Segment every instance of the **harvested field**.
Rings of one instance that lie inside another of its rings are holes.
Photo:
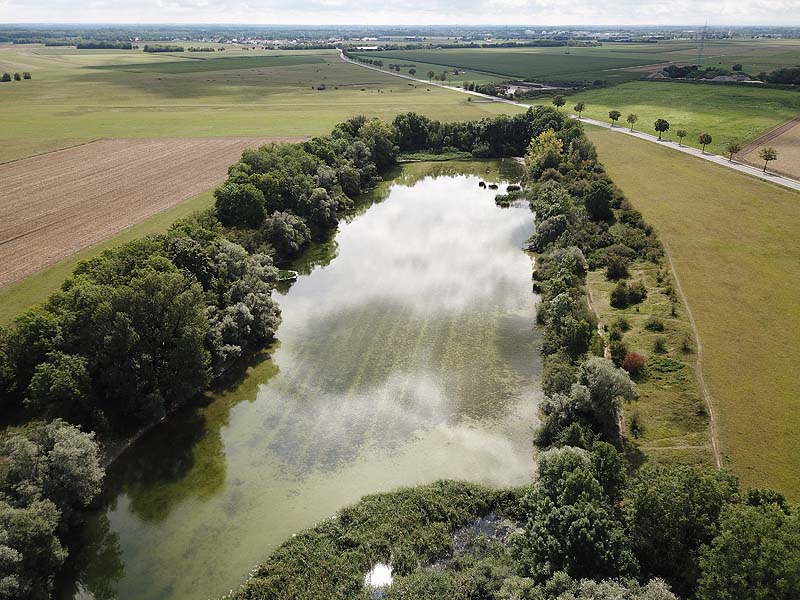
[[[271,141],[296,141],[298,138],[206,138],[202,139],[153,139],[101,140],[80,146],[0,165],[0,288],[7,285],[103,240],[153,215],[189,199],[221,182],[225,178],[228,166],[237,160],[243,150]]]
[[[778,153],[778,159],[769,163],[769,170],[800,180],[800,117],[796,117],[755,140],[744,148],[738,156],[743,161],[754,166],[763,167],[763,163],[758,155],[760,149],[766,146],[770,146],[776,149]]]

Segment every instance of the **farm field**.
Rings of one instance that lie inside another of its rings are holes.
[[[114,235],[137,223],[209,189],[224,179],[228,166],[237,160],[243,150],[270,141],[262,138],[211,138],[213,139],[104,140],[7,164],[0,167],[0,288],[21,279]]]
[[[775,148],[778,153],[778,158],[769,164],[769,169],[800,180],[800,116],[790,121],[748,144],[739,155],[740,159],[755,166],[762,167],[763,163],[759,157],[759,152],[763,147],[768,146]]]
[[[699,330],[704,349],[704,375],[716,408],[724,458],[746,485],[775,487],[794,499],[800,498],[800,483],[795,462],[800,453],[800,438],[795,434],[800,424],[800,403],[796,391],[800,385],[796,366],[800,344],[800,310],[795,295],[800,286],[800,246],[796,240],[800,224],[800,196],[793,192],[649,143],[592,127],[586,127],[610,175],[658,232],[671,254]]]
[[[607,43],[597,47],[551,47],[401,50],[363,53],[367,57],[416,62],[420,65],[430,65],[436,73],[447,68],[469,69],[466,78],[478,82],[512,78],[518,78],[541,81],[583,84],[601,80],[611,84],[618,84],[639,79],[653,70],[653,66],[668,63],[698,63],[697,43],[690,40],[676,40],[650,44]],[[700,63],[705,66],[721,66],[729,69],[736,63],[742,63],[744,70],[754,74],[800,63],[800,44],[795,40],[759,41],[707,41]],[[478,73],[478,77],[469,77],[469,70]],[[426,67],[417,70],[425,72]]]
[[[630,112],[639,116],[635,129],[652,133],[655,119],[664,118],[670,123],[670,129],[663,135],[666,139],[677,140],[676,131],[683,128],[688,134],[683,143],[699,148],[698,137],[701,133],[710,133],[714,140],[706,150],[716,154],[725,154],[724,146],[728,141],[737,140],[743,143],[753,140],[783,122],[800,114],[800,95],[797,91],[738,86],[727,86],[673,82],[637,81],[614,87],[588,91],[566,98],[569,111],[580,100],[587,104],[583,116],[609,122],[608,112],[613,109],[621,111],[620,127],[626,127],[625,118]],[[537,102],[544,105],[550,101],[545,99]]]
[[[335,124],[359,113],[391,120],[397,113],[413,110],[438,119],[472,119],[516,110],[512,107],[472,102],[455,92],[413,83],[342,62],[336,51],[280,52],[228,50],[224,53],[145,54],[140,51],[79,51],[69,48],[48,48],[41,46],[1,46],[0,51],[0,71],[31,71],[33,80],[0,85],[0,163],[99,138],[175,138],[229,136],[310,136],[328,133]]]

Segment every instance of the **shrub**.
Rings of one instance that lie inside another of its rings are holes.
[[[684,334],[681,344],[681,351],[686,354],[692,353],[692,340],[690,334]]]
[[[644,435],[645,429],[638,411],[634,411],[631,417],[629,426],[632,436],[637,439]]]
[[[614,363],[618,367],[623,365],[624,361],[628,354],[627,348],[623,342],[619,341],[612,341],[609,346],[610,353],[611,359]]]
[[[667,352],[666,342],[663,337],[658,337],[654,342],[653,349],[654,353],[663,354]]]
[[[626,332],[630,330],[631,327],[629,321],[624,317],[618,317],[612,324],[612,329],[616,329],[622,332]]]
[[[627,278],[629,274],[628,267],[630,263],[630,259],[617,253],[609,253],[607,260],[606,278],[610,280],[615,280]]]
[[[655,317],[651,317],[645,322],[644,328],[649,331],[656,332],[664,332],[664,323],[659,319]]]
[[[28,80],[32,79],[31,73],[29,72],[23,72],[23,79]]]
[[[627,295],[628,304],[637,304],[641,302],[647,298],[647,289],[642,281],[638,281],[631,284],[628,288],[628,297]]]
[[[620,281],[611,292],[610,303],[612,307],[621,309],[627,307],[629,303],[628,296],[629,298],[629,288],[625,281]]]
[[[15,72],[13,76],[14,80],[16,81],[20,81],[22,78],[19,72]]]
[[[9,82],[13,79],[11,79],[11,75],[8,73],[3,73],[2,78],[0,78],[0,81],[5,82]]]
[[[622,362],[622,368],[628,372],[631,376],[636,376],[642,373],[646,364],[646,360],[644,356],[636,352],[628,352],[625,356]]]
[[[615,341],[619,341],[621,340],[623,336],[622,332],[618,329],[611,328],[609,335],[609,340],[613,342]]]

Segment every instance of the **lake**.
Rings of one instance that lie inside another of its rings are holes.
[[[256,357],[196,406],[187,407],[143,437],[109,469],[104,496],[75,541],[63,597],[185,600],[217,597],[241,583],[251,569],[287,537],[326,518],[363,495],[445,478],[466,479],[501,486],[530,482],[534,471],[532,441],[540,392],[540,334],[534,329],[537,297],[532,293],[532,258],[521,249],[533,230],[533,215],[526,205],[500,209],[493,200],[497,192],[479,187],[479,180],[499,182],[501,193],[514,177],[513,162],[418,163],[404,166],[341,221],[335,236],[313,248],[292,266],[302,274],[276,293],[284,317],[274,347]]]

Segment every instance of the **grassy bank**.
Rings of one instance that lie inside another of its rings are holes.
[[[635,206],[656,229],[671,254],[697,323],[704,348],[704,373],[718,411],[722,447],[730,465],[748,485],[771,486],[795,498],[800,497],[800,484],[794,459],[800,454],[800,439],[796,434],[800,421],[800,404],[796,392],[800,383],[795,366],[800,344],[800,310],[795,293],[800,287],[800,251],[795,238],[800,226],[800,198],[798,194],[649,143],[593,128],[586,129],[611,177]]]
[[[630,268],[631,280],[644,282],[648,296],[642,303],[622,309],[611,307],[610,298],[616,283],[607,279],[603,270],[591,271],[587,278],[587,284],[606,343],[610,342],[611,332],[616,328],[622,335],[622,342],[628,351],[638,353],[646,358],[646,369],[635,379],[640,395],[638,399],[624,406],[627,439],[634,448],[644,454],[637,459],[660,464],[687,464],[714,467],[714,458],[710,442],[708,415],[698,388],[691,328],[688,318],[674,291],[674,284],[666,266],[640,261]],[[664,343],[664,349],[654,350],[658,339]]]

